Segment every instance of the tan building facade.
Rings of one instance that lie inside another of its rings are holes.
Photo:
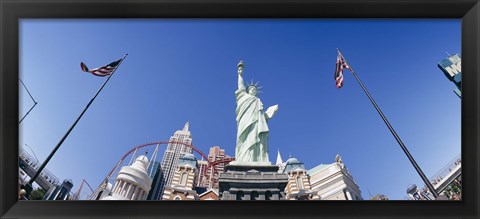
[[[284,170],[288,175],[288,182],[285,188],[285,200],[318,200],[319,196],[314,192],[311,189],[310,181],[310,177],[308,176],[307,171],[304,167],[303,163],[295,158],[291,158],[286,161]]]
[[[198,174],[196,178],[195,179],[195,185],[198,187],[207,187],[208,183],[206,182],[207,178],[206,176],[207,176],[208,161],[204,160],[203,161],[203,157],[201,161],[200,159],[198,162]]]
[[[185,156],[179,159],[178,165],[176,169],[170,186],[166,186],[161,200],[198,200],[199,196],[195,190],[195,186],[194,183],[197,172],[197,161],[193,154],[186,154]]]
[[[321,164],[307,171],[307,172],[310,177],[311,189],[319,196],[321,200],[363,200],[360,190],[358,186],[355,182],[352,176],[346,167],[339,155],[337,155],[335,163],[329,164]]]

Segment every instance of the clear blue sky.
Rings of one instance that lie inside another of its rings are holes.
[[[237,87],[237,64],[242,58],[245,62],[244,79],[259,81],[263,92],[259,96],[266,107],[279,104],[279,111],[270,122],[270,161],[275,162],[278,148],[285,160],[291,155],[304,162],[307,169],[334,162],[336,154],[340,154],[361,190],[363,198],[368,199],[369,194],[385,194],[391,199],[404,199],[409,184],[423,185],[422,181],[351,73],[346,70],[344,87],[337,90],[333,77],[337,53],[335,48],[340,48],[426,175],[430,177],[461,152],[461,101],[453,92],[454,86],[437,67],[438,62],[447,57],[446,53],[461,53],[461,19],[414,20],[386,19],[306,19],[284,20],[199,19],[71,20],[67,19],[45,20],[27,20],[20,21],[20,77],[39,103],[20,125],[20,145],[28,144],[40,160],[44,160],[79,115],[106,78],[97,77],[81,71],[80,62],[84,62],[91,68],[102,66],[129,54],[125,60],[47,166],[59,179],[73,179],[75,192],[83,179],[96,188],[122,156],[133,147],[152,141],[166,141],[189,120],[194,145],[206,154],[211,146],[218,145],[226,149],[227,154],[234,156],[236,132],[234,91]],[[20,119],[33,104],[25,90],[20,86]]]

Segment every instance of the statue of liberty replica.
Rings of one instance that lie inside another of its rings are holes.
[[[265,111],[262,101],[257,97],[259,88],[256,84],[251,83],[245,86],[243,76],[244,63],[241,60],[238,66],[238,88],[235,92],[236,100],[236,110],[237,132],[235,154],[235,161],[231,162],[225,166],[225,172],[219,174],[219,192],[221,200],[282,200],[285,196],[285,190],[288,180],[288,175],[285,173],[278,173],[279,167],[270,163],[268,153],[269,129],[267,123],[274,115],[278,109],[278,105],[271,106]]]
[[[269,129],[267,124],[267,120],[271,119],[278,109],[278,105],[270,106],[264,113],[264,107],[262,102],[257,96],[259,92],[258,82],[257,84],[250,83],[246,88],[244,84],[243,74],[244,64],[241,60],[238,65],[238,88],[235,92],[236,100],[236,110],[237,134],[235,160],[234,165],[272,165],[269,161],[268,150]]]

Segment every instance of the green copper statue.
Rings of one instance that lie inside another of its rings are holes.
[[[236,107],[237,137],[235,159],[234,165],[270,165],[268,154],[268,147],[269,129],[267,124],[267,120],[271,119],[278,109],[278,105],[271,106],[264,112],[263,104],[257,96],[258,90],[257,84],[252,83],[245,87],[243,77],[244,64],[241,60],[238,66],[238,88],[235,93],[237,106]]]

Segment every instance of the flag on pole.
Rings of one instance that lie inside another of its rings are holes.
[[[337,58],[335,71],[334,78],[336,82],[336,86],[337,88],[341,88],[343,85],[343,70],[344,68],[349,70],[352,71],[351,67],[348,65],[342,54],[338,50],[338,54]]]
[[[88,68],[85,63],[81,62],[81,68],[84,72],[88,72],[93,74],[94,75],[102,77],[107,76],[112,74],[114,70],[118,65],[121,61],[123,59],[119,59],[119,60],[113,62],[109,64],[98,68],[92,69],[88,69]]]

